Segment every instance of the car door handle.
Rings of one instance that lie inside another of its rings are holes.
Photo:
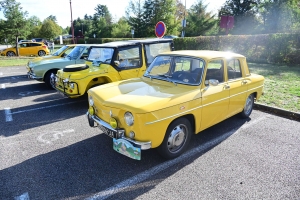
[[[229,89],[230,87],[230,85],[224,85],[224,89]]]
[[[243,79],[242,84],[247,84],[247,82],[248,81],[244,80]]]

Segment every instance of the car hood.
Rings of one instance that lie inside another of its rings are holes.
[[[67,63],[71,61],[70,59],[66,58],[58,58],[56,59],[45,59],[37,60],[33,61],[34,66],[33,67],[40,65],[50,64],[54,64],[55,65],[61,63]]]
[[[172,83],[161,81],[152,80],[148,81],[143,80],[146,78],[137,78],[128,80],[107,84],[93,88],[88,91],[95,99],[95,101],[100,101],[105,106],[129,110],[138,113],[144,113],[151,112],[183,103],[187,102],[188,98],[190,100],[201,97],[199,86],[190,86],[176,85],[176,86]]]

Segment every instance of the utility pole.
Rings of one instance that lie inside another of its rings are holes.
[[[72,17],[72,9],[71,0],[70,0],[70,4],[71,18],[71,26],[72,34],[72,38],[73,44],[75,44],[74,37],[74,29]]]

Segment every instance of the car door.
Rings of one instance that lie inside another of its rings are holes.
[[[202,130],[211,126],[225,119],[228,114],[229,96],[229,89],[225,81],[224,76],[224,62],[221,58],[216,60],[213,60],[208,63],[206,69],[206,74],[204,79],[206,87],[202,91],[202,109],[201,128]],[[216,82],[212,84],[209,84],[209,81]]]
[[[119,61],[117,68],[119,69],[119,73],[122,79],[126,79],[138,77],[139,72],[142,65],[141,58],[141,46],[139,45],[135,45],[137,46],[132,46],[120,48],[119,49],[117,57],[118,63]]]
[[[227,70],[227,74],[229,90],[230,91],[229,96],[230,101],[229,99],[228,117],[229,117],[239,112],[243,109],[247,95],[247,82],[243,76],[241,64],[240,60],[236,58],[234,58],[227,60],[227,67],[226,65]]]
[[[19,46],[18,51],[19,49],[19,55],[23,56],[27,56],[30,55],[30,44],[28,43],[21,43]]]

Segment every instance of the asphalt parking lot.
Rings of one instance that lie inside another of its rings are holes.
[[[300,122],[284,118],[256,110],[252,114],[247,120],[234,116],[194,136],[187,152],[173,160],[165,160],[156,153],[155,149],[142,152],[142,161],[136,161],[116,153],[112,148],[112,140],[96,128],[90,128],[85,115],[88,107],[87,98],[71,99],[65,98],[59,95],[53,90],[48,89],[44,84],[27,78],[25,67],[6,67],[0,69],[0,194],[1,200],[20,199],[52,200],[63,199],[204,199],[300,199]]]

